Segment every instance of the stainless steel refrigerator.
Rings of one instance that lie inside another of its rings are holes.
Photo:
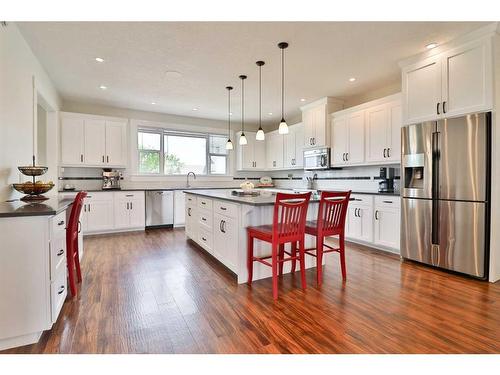
[[[402,152],[401,185],[402,204],[401,217],[401,257],[485,279],[488,275],[490,198],[491,128],[491,113],[488,112],[406,126],[402,128]]]

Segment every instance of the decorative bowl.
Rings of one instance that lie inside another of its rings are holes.
[[[20,172],[27,176],[38,176],[42,175],[46,173],[48,169],[48,167],[40,166],[19,166],[18,169]]]
[[[54,187],[54,183],[51,182],[47,183],[38,183],[26,182],[24,183],[17,183],[13,184],[13,188],[17,191],[24,194],[33,195],[38,195],[43,194],[49,191]]]

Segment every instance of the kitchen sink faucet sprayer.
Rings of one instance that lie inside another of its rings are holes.
[[[190,175],[194,175],[193,176],[196,181],[196,174],[194,172],[190,171],[190,173],[189,171],[187,175],[186,186],[189,188],[190,187],[189,178]]]

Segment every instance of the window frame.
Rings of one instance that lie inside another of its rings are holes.
[[[203,174],[196,174],[200,176],[218,176],[225,177],[230,176],[229,165],[229,152],[223,154],[210,152],[210,136],[225,137],[227,135],[216,133],[209,133],[193,132],[160,128],[138,127],[137,130],[137,134],[142,133],[151,133],[160,135],[160,150],[159,173],[150,173],[141,171],[140,154],[141,151],[149,152],[149,150],[139,150],[138,137],[136,146],[137,154],[137,171],[139,175],[146,176],[176,177],[187,176],[187,174],[165,174],[165,145],[164,136],[176,136],[198,138],[202,138],[206,139],[205,156],[206,169],[207,173]],[[225,165],[226,173],[222,174],[218,173],[211,173],[210,160],[210,156],[221,156],[225,157]]]

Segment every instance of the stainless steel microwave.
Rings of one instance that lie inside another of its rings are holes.
[[[321,149],[305,150],[303,154],[304,166],[304,170],[311,170],[328,169],[330,165],[330,148],[319,148]]]

